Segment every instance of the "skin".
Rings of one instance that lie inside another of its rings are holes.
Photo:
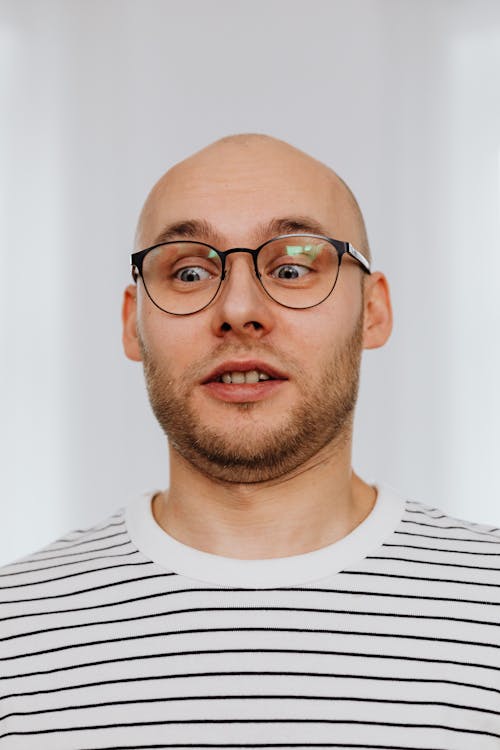
[[[279,305],[266,295],[254,275],[251,257],[243,252],[228,257],[229,273],[217,297],[207,308],[191,316],[174,316],[157,309],[148,298],[141,282],[125,288],[122,313],[124,351],[131,360],[142,361],[152,408],[169,438],[170,488],[153,498],[153,515],[160,526],[178,541],[209,553],[243,559],[262,559],[308,553],[343,538],[365,519],[376,503],[376,491],[352,470],[352,426],[362,350],[383,346],[393,327],[388,281],[380,271],[365,275],[356,262],[344,258],[334,293],[314,309],[294,310]],[[165,225],[182,220],[205,219],[217,230],[217,243],[210,237],[197,236],[223,250],[233,247],[255,247],[277,233],[262,235],[262,225],[277,217],[306,216],[318,221],[326,235],[351,242],[359,250],[369,255],[364,223],[355,199],[343,181],[328,167],[282,141],[265,136],[249,135],[222,139],[173,167],[155,184],[141,212],[136,235],[136,250],[153,245]],[[214,398],[200,382],[214,367],[227,360],[258,358],[285,372],[289,379],[267,398],[254,402],[230,403]]]

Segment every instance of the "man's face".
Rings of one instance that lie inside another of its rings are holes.
[[[317,307],[300,310],[285,308],[268,297],[255,277],[251,255],[242,252],[227,257],[228,275],[216,299],[205,309],[190,316],[173,316],[153,306],[139,280],[136,309],[130,293],[128,319],[137,324],[137,349],[129,342],[126,354],[143,362],[151,406],[173,449],[205,474],[222,481],[242,483],[269,481],[297,470],[326,446],[337,446],[350,439],[363,341],[362,271],[356,263],[344,259],[334,293]],[[262,227],[274,220],[304,216],[319,224],[324,234],[356,243],[354,221],[340,187],[333,184],[330,172],[301,153],[266,144],[248,148],[228,144],[205,150],[174,168],[154,192],[144,216],[140,239],[141,248],[152,245],[167,225],[192,219],[208,221],[218,234],[218,244],[209,236],[195,237],[225,250],[231,247],[255,247],[274,235],[263,235]],[[217,386],[206,382],[210,373],[221,366],[233,371],[236,364],[248,363],[248,369],[259,369],[255,361],[280,373],[284,379],[256,384]]]

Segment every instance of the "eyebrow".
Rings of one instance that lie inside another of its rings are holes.
[[[216,245],[224,243],[223,237],[212,224],[203,219],[186,219],[167,225],[155,238],[153,245],[174,240],[189,239],[195,239]],[[328,235],[327,231],[321,223],[310,217],[298,215],[274,218],[257,226],[256,234],[259,244],[276,235],[302,232],[315,234]]]

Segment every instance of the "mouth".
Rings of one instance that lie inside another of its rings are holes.
[[[288,379],[287,376],[268,364],[257,360],[249,360],[244,362],[228,361],[223,363],[212,371],[202,382],[202,384],[217,383],[223,383],[227,385],[257,384],[262,382],[278,380],[282,381]]]

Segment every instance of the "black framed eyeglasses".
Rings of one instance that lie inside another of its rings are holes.
[[[348,255],[356,261],[366,273],[371,274],[370,262],[349,243],[317,234],[284,234],[270,239],[255,249],[239,247],[221,251],[207,243],[188,240],[163,242],[131,254],[132,274],[134,281],[141,277],[146,291],[153,304],[163,311],[175,315],[188,315],[201,311],[214,300],[226,276],[226,258],[237,251],[248,253],[252,256],[256,276],[267,295],[281,306],[296,309],[305,309],[317,306],[328,298],[335,287],[344,255]]]

